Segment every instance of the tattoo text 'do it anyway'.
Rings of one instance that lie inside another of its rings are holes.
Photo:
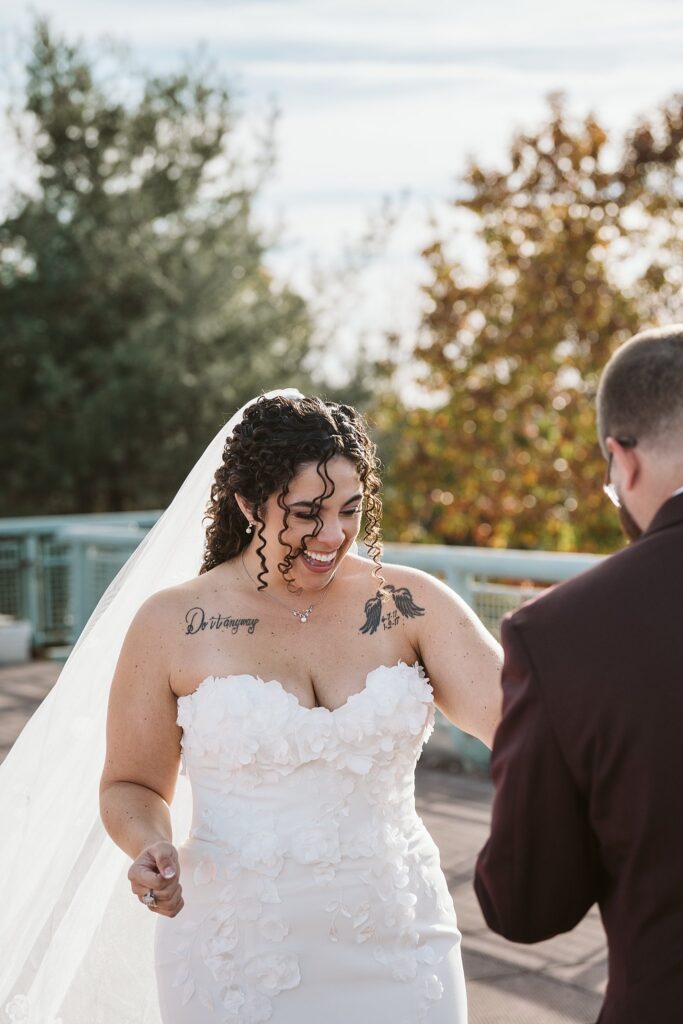
[[[206,630],[227,630],[233,635],[237,634],[241,628],[249,634],[253,634],[259,619],[255,618],[242,618],[220,614],[207,616],[203,608],[197,606],[188,610],[185,617],[186,628],[185,635],[195,635]]]

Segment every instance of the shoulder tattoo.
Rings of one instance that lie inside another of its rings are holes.
[[[370,635],[375,633],[379,628],[381,623],[384,629],[390,629],[399,624],[402,618],[415,618],[425,615],[425,609],[416,604],[409,589],[405,587],[397,588],[387,583],[384,588],[385,596],[380,590],[365,603],[365,621],[359,631],[364,634]],[[383,614],[383,601],[386,594],[390,594],[393,601],[394,608]]]

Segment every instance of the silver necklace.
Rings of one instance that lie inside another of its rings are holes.
[[[311,604],[303,610],[293,609],[279,598],[266,589],[266,595],[288,610],[300,623],[305,624],[310,617],[315,607],[321,603],[334,580],[336,576],[336,569],[331,578],[322,590],[320,600]],[[241,559],[244,570],[250,580],[258,589],[258,585],[249,571],[244,560],[244,553],[242,550]]]

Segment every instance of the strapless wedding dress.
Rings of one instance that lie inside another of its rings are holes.
[[[436,847],[414,808],[414,769],[421,747],[433,728],[434,708],[431,688],[420,667],[400,664],[371,671],[362,690],[337,709],[306,708],[277,681],[265,682],[248,674],[206,678],[194,693],[177,700],[183,757],[193,794],[193,822],[189,837],[179,850],[185,907],[175,918],[157,919],[155,959],[163,1024],[321,1024],[466,1024],[467,1014],[459,931]]]

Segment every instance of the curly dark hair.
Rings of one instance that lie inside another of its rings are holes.
[[[327,463],[336,456],[343,456],[354,464],[361,480],[365,503],[365,541],[375,565],[374,574],[381,583],[381,512],[379,465],[375,444],[370,440],[366,421],[352,406],[323,401],[317,397],[295,398],[278,396],[260,398],[245,410],[243,418],[225,442],[222,465],[216,471],[205,518],[208,522],[201,574],[238,555],[249,545],[250,539],[245,530],[245,520],[234,496],[238,494],[251,504],[260,542],[257,552],[260,558],[259,589],[266,588],[268,570],[263,552],[265,547],[263,509],[269,497],[276,493],[283,512],[283,526],[278,535],[281,544],[289,550],[277,567],[290,588],[295,584],[290,575],[293,559],[298,553],[283,539],[290,519],[287,498],[290,483],[303,465],[315,462],[322,486],[312,508],[316,528],[302,539],[302,545],[319,533],[323,525],[320,512],[324,500],[334,494],[334,484],[327,473]]]

